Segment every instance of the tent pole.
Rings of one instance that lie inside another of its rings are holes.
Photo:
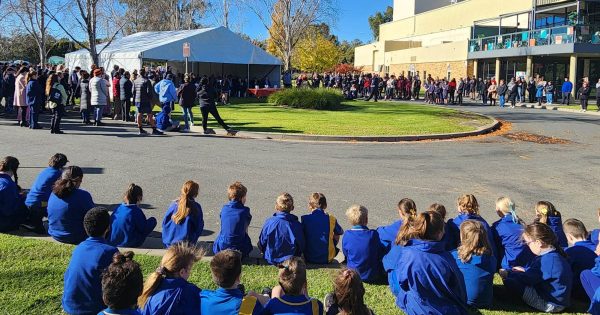
[[[249,75],[250,69],[250,64],[248,64],[247,67],[247,83],[249,89],[250,87]]]

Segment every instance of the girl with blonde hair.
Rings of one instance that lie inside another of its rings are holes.
[[[403,223],[407,221],[411,218],[416,217],[417,213],[417,208],[415,203],[412,199],[408,198],[403,198],[398,202],[397,208],[399,219],[393,223],[387,226],[382,226],[377,228],[380,240],[385,250],[385,253],[389,252],[398,233]]]
[[[203,231],[204,225],[203,214],[201,206],[195,199],[198,195],[199,191],[199,184],[191,180],[187,180],[182,187],[179,198],[171,203],[166,213],[162,223],[162,236],[163,244],[167,247],[178,242],[186,241],[195,244]]]
[[[497,258],[496,249],[493,242],[493,235],[489,225],[486,220],[481,217],[479,208],[479,204],[475,196],[471,194],[463,194],[457,200],[457,210],[459,214],[448,222],[447,226],[449,235],[447,237],[447,249],[452,250],[456,248],[460,245],[460,225],[467,220],[475,220],[482,223],[488,236],[488,240],[491,245],[492,252]]]
[[[562,218],[560,213],[551,202],[547,201],[540,201],[536,203],[535,210],[536,218],[535,222],[543,223],[549,226],[556,235],[558,239],[560,246],[564,248],[568,246],[567,238],[563,230]]]
[[[492,224],[493,239],[498,251],[498,260],[501,264],[501,268],[506,269],[511,269],[512,267],[525,265],[535,257],[526,245],[522,241],[521,237],[524,229],[524,223],[517,215],[515,209],[515,204],[509,197],[499,197],[495,204],[496,212],[500,219]]]

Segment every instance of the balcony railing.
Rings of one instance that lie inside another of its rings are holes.
[[[576,26],[564,26],[549,28],[545,28],[522,32],[485,37],[470,40],[469,47],[469,52],[489,51],[522,47],[532,47],[567,44],[574,43],[585,43],[600,44],[600,25],[578,25]]]

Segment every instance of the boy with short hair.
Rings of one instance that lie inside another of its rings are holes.
[[[383,275],[382,258],[384,251],[383,245],[380,243],[378,232],[367,227],[368,221],[368,209],[360,205],[354,205],[346,210],[346,215],[350,223],[353,227],[345,232],[342,244],[342,250],[347,262],[347,267],[355,270],[360,274],[361,280],[368,283],[372,283],[380,281]]]
[[[572,268],[573,274],[573,279],[580,279],[582,271],[594,268],[597,256],[595,252],[596,246],[593,242],[587,239],[588,233],[584,224],[580,220],[574,219],[568,219],[563,224],[563,229],[567,239],[568,246],[565,250]],[[585,298],[586,296],[580,281],[573,281],[573,297]]]
[[[218,253],[223,250],[228,249],[233,249],[238,250],[242,253],[242,258],[248,257],[252,249],[252,244],[247,231],[252,219],[249,208],[245,206],[247,192],[247,188],[239,182],[235,182],[228,187],[228,196],[229,202],[223,206],[220,214],[221,222],[221,230],[213,245],[213,252]]]
[[[105,239],[110,227],[110,216],[107,209],[103,207],[96,207],[89,210],[85,215],[83,224],[86,232],[89,237],[74,249],[69,265],[64,275],[64,291],[62,299],[62,305],[65,312],[69,314],[96,314],[105,308],[102,295],[101,278],[103,272],[111,263],[114,254],[118,252],[117,248],[108,244]]]
[[[202,290],[200,295],[201,299],[201,314],[217,314],[232,315],[237,314],[252,315],[262,314],[263,308],[256,297],[248,295],[244,297],[243,287],[240,283],[240,278],[242,270],[242,265],[241,261],[242,257],[241,253],[230,249],[226,249],[217,253],[210,262],[210,265],[213,281],[220,287],[216,290]]]
[[[292,196],[287,193],[282,193],[277,199],[275,208],[277,212],[270,218],[265,221],[259,238],[258,247],[264,255],[265,260],[272,265],[277,265],[295,256],[301,257],[305,246],[305,240],[301,224],[296,216],[290,213],[294,208],[294,204]]]
[[[327,205],[326,197],[321,193],[314,193],[310,195],[309,203],[309,207],[311,214],[301,216],[303,230],[306,240],[306,246],[304,250],[305,262],[317,264],[326,264],[331,263],[339,251],[337,245],[340,237],[344,232],[334,216],[325,212]]]

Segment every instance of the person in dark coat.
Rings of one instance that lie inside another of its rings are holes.
[[[89,74],[85,71],[80,71],[81,79],[79,82],[77,90],[77,94],[80,95],[80,108],[82,123],[87,125],[91,125],[92,123],[90,120],[90,106],[91,108],[90,101],[91,95],[89,87]]]
[[[587,111],[588,102],[591,91],[591,89],[588,82],[584,82],[582,87],[579,89],[578,93],[581,103],[581,109],[582,113]]]
[[[183,119],[185,124],[184,131],[189,131],[190,125],[193,126],[194,117],[193,119],[192,109],[194,105],[196,98],[196,87],[191,81],[190,76],[186,74],[184,78],[184,83],[180,86],[178,90],[177,95],[179,99],[179,103],[183,110]]]
[[[139,71],[139,76],[133,83],[133,96],[137,110],[136,119],[139,130],[139,135],[144,135],[148,133],[142,127],[143,114],[146,114],[153,131],[152,132],[153,135],[162,135],[163,133],[157,130],[152,109],[153,98],[155,94],[151,81],[146,78],[146,72],[144,68]]]
[[[5,101],[5,112],[11,113],[14,109],[13,106],[15,87],[15,69],[9,67],[4,73],[3,78],[4,82],[2,86],[2,95]]]
[[[364,101],[368,101],[372,98],[374,98],[374,102],[377,102],[379,97],[379,85],[380,79],[378,75],[376,73],[371,80],[370,90],[370,94],[368,98]]]
[[[119,84],[120,92],[119,94],[121,106],[122,116],[121,115],[122,121],[126,122],[131,121],[130,115],[132,94],[133,84],[130,78],[130,74],[127,70],[121,77]]]
[[[27,75],[26,98],[26,102],[30,109],[29,122],[29,128],[34,129],[42,129],[38,122],[39,114],[40,110],[43,105],[43,100],[44,90],[40,85],[37,80],[37,72],[31,70]]]
[[[217,121],[222,127],[230,133],[232,132],[231,128],[222,120],[218,112],[215,101],[216,93],[214,89],[209,85],[209,81],[206,77],[201,80],[200,85],[196,90],[198,97],[200,101],[200,108],[202,115],[202,126],[205,134],[214,134],[213,130],[207,127],[208,114],[210,113]]]

